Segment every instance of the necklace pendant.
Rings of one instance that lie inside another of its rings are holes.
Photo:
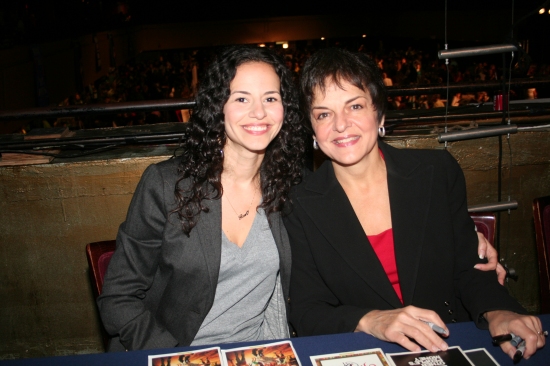
[[[240,220],[245,217],[249,214],[249,210],[248,210],[243,214],[238,215],[239,220]]]

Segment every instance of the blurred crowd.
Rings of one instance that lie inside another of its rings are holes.
[[[62,107],[85,104],[131,102],[177,98],[192,98],[196,91],[198,80],[199,59],[197,57],[197,51],[173,53],[168,59],[162,56],[150,61],[133,61],[116,68],[110,68],[106,75],[73,95],[66,98],[57,105]],[[57,124],[62,123],[69,124],[71,128],[92,128],[147,124],[170,121],[187,120],[180,111],[154,111],[152,112],[131,112],[114,115],[88,115],[84,117],[65,118],[61,121],[56,121]]]
[[[171,51],[164,54],[157,53],[146,60],[135,60],[116,68],[111,68],[106,76],[87,86],[82,91],[64,99],[58,106],[86,104],[126,102],[178,98],[194,98],[201,73],[215,50],[208,48],[197,50]],[[447,85],[447,68],[444,60],[439,60],[435,51],[428,51],[412,47],[387,51],[381,48],[375,51],[367,50],[365,46],[361,45],[351,50],[368,53],[376,62],[382,73],[385,85],[389,87],[407,87],[417,85]],[[191,112],[187,110],[177,111],[134,112],[115,115],[90,115],[85,117],[65,118],[52,122],[56,125],[66,125],[74,129],[85,128],[112,127],[147,124],[162,122],[187,121]],[[502,68],[488,60],[473,60],[459,59],[459,63],[452,59],[449,65],[449,80],[450,84],[461,83],[475,83],[502,80]],[[428,109],[445,107],[447,101],[436,95],[396,96],[388,98],[388,110],[412,109]],[[314,44],[308,43],[285,49],[279,46],[275,49],[285,60],[285,64],[293,73],[297,82],[302,67],[309,56],[318,49]],[[524,54],[519,58],[512,61],[512,78],[521,78],[550,76],[550,65],[538,66],[530,60],[529,55]],[[492,101],[492,96],[489,92],[466,93],[457,93],[450,97],[450,106],[455,106]],[[512,90],[510,99],[534,99],[538,97],[537,90],[533,88],[524,90]]]
[[[438,60],[437,55],[410,47],[405,51],[393,51],[387,54],[378,54],[372,55],[381,69],[385,85],[389,87],[404,87],[418,85],[446,85],[448,76],[449,84],[470,83],[480,83],[494,81],[501,81],[503,76],[503,70],[494,63],[484,60],[470,61],[466,59],[450,60],[448,68],[444,60]],[[428,109],[445,107],[447,100],[442,99],[438,93],[432,95],[410,96],[398,96],[388,99],[388,109]],[[524,54],[517,60],[512,60],[512,78],[528,78],[550,76],[550,65],[543,65],[539,67],[531,60],[528,54]],[[474,103],[484,103],[492,100],[493,95],[485,91],[474,93],[456,93],[450,98],[449,105],[455,107]],[[537,92],[535,88],[521,90],[511,90],[511,99],[537,99]]]

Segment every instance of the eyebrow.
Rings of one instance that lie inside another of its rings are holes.
[[[232,95],[238,93],[244,94],[247,95],[251,95],[251,93],[247,91],[241,91],[237,90],[230,93],[230,95]],[[268,91],[263,94],[263,95],[278,94],[280,95],[280,92],[278,91]]]
[[[367,100],[368,102],[368,99],[364,96],[357,96],[345,101],[345,103],[346,105],[360,98],[363,98]],[[329,109],[328,107],[322,106],[314,106],[310,109],[314,110],[317,109]]]
[[[345,104],[348,104],[355,101],[356,100],[360,98],[363,98],[369,100],[366,97],[362,96],[357,96],[355,97],[350,99],[345,102]]]

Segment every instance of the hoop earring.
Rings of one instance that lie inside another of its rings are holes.
[[[314,137],[313,140],[313,146],[314,150],[319,150],[319,146],[317,141]]]
[[[379,137],[382,138],[385,136],[386,130],[385,132],[385,128],[386,127],[383,126],[379,127],[378,132]]]

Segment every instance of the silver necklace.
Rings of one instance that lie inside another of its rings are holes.
[[[254,192],[254,194],[251,202],[248,208],[245,213],[241,214],[238,214],[234,207],[231,203],[228,197],[226,195],[226,198],[228,202],[237,216],[238,216],[239,220],[249,215],[249,211],[251,207],[255,197],[257,189],[255,189]]]

